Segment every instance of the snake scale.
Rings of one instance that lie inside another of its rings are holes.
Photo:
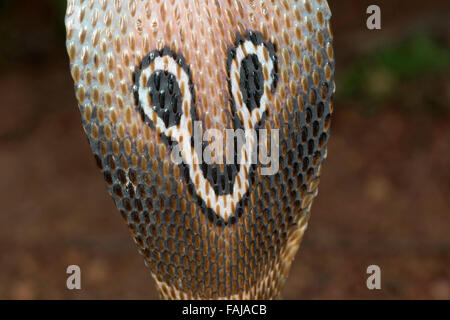
[[[69,0],[66,14],[67,50],[83,127],[107,187],[154,279],[161,297],[168,299],[261,299],[278,298],[308,223],[312,201],[317,194],[320,176],[328,142],[334,90],[334,61],[330,23],[331,12],[325,0]],[[212,143],[230,131],[235,133],[225,146]],[[262,150],[266,150],[272,163],[261,161]],[[200,161],[208,154],[211,161]]]

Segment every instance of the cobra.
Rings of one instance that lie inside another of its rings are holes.
[[[171,299],[266,299],[279,297],[309,220],[312,201],[316,195],[328,141],[334,89],[334,61],[329,6],[324,0],[69,0],[66,13],[67,49],[83,127],[107,186],[156,284],[161,297]],[[203,141],[198,148],[193,144],[195,124],[218,133],[231,129],[245,132],[242,145],[234,148],[242,162],[221,162],[222,152],[212,163],[198,162],[207,147]],[[254,156],[255,136],[246,133],[264,129],[268,137],[274,137],[279,169],[271,174],[263,174],[264,165],[248,161]],[[182,161],[173,161],[175,148]]]

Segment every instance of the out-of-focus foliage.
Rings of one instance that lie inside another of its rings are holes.
[[[417,91],[424,91],[425,96],[427,89],[434,90],[437,95],[439,91],[439,80],[442,76],[444,82],[447,77],[450,67],[450,49],[427,33],[420,33],[409,37],[401,42],[385,44],[365,56],[361,57],[348,66],[337,79],[338,88],[337,93],[338,99],[353,101],[366,112],[372,112],[395,101],[400,93],[404,93],[406,102],[408,96],[417,96]],[[448,112],[445,99],[435,104],[429,102],[426,112],[435,113]],[[430,80],[436,84],[436,88],[428,88]],[[410,104],[409,112],[414,107],[414,103]],[[416,100],[416,104],[421,102]]]
[[[425,35],[420,35],[403,44],[396,46],[387,46],[380,50],[376,57],[376,61],[391,71],[391,73],[401,80],[407,80],[413,77],[417,77],[429,72],[439,72],[450,66],[450,49],[441,47],[434,39]]]
[[[60,33],[65,37],[64,19],[67,5],[67,1],[65,0],[51,0],[51,2],[54,8],[54,15],[56,19],[55,19],[58,24],[58,28]]]

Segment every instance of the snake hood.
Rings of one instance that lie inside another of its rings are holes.
[[[114,0],[69,0],[66,13],[67,49],[83,127],[87,135],[97,164],[102,172],[106,185],[149,268],[162,297],[175,299],[248,298],[278,298],[307,225],[312,201],[317,194],[319,179],[328,141],[334,89],[334,62],[330,24],[331,13],[325,0]]]

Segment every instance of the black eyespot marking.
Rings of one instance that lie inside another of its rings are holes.
[[[166,70],[155,70],[150,76],[147,82],[147,93],[149,94],[151,102],[151,108],[163,122],[167,128],[179,125],[182,114],[182,97],[179,83],[177,77]],[[188,77],[188,88],[192,97],[191,105],[195,105],[195,94],[190,70],[186,63],[185,59],[180,55],[178,55],[168,48],[161,49],[150,52],[147,56],[143,58],[141,65],[137,67],[134,73],[134,84],[133,88],[134,94],[134,99],[139,112],[144,122],[154,129],[155,125],[145,112],[144,107],[143,100],[148,98],[139,95],[140,86],[140,78],[144,71],[158,58],[166,56],[171,58],[184,70]]]
[[[163,121],[167,128],[177,125],[180,123],[182,109],[181,111],[182,100],[180,89],[176,77],[167,71],[157,70],[151,76],[147,84],[152,103],[151,107]]]
[[[250,112],[254,109],[260,107],[261,98],[263,94],[264,78],[261,64],[259,60],[257,55],[251,54],[244,58],[241,65],[240,74],[240,89],[244,100],[246,105]]]
[[[261,98],[264,93],[264,82],[263,65],[262,63],[256,54],[247,54],[247,56],[242,59],[239,75],[240,80],[239,82],[240,90],[243,96],[243,100],[250,112],[256,108],[260,108],[261,104]],[[231,88],[231,68],[233,61],[237,59],[237,49],[249,41],[255,46],[264,45],[269,54],[269,57],[273,64],[273,69],[270,75],[271,81],[271,91],[274,92],[278,82],[278,60],[275,47],[272,42],[264,40],[264,36],[260,33],[252,31],[248,31],[245,36],[238,34],[237,35],[234,47],[228,50],[227,67],[230,95],[232,95]],[[232,105],[236,102],[232,101]]]

